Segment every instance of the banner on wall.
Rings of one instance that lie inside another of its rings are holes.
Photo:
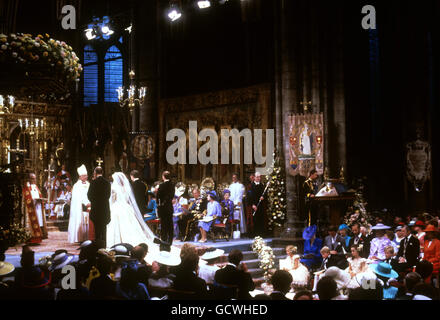
[[[310,170],[316,169],[319,175],[323,175],[324,171],[324,124],[323,113],[317,114],[296,114],[289,116],[289,144],[290,164],[291,168],[304,177],[308,177]]]

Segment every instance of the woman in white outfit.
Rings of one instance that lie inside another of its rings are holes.
[[[116,244],[127,243],[136,246],[141,243],[145,243],[149,246],[148,254],[145,260],[149,263],[152,263],[159,253],[159,246],[153,242],[155,238],[154,234],[144,221],[139,209],[135,198],[132,189],[130,182],[122,172],[117,172],[112,175],[113,181],[111,189],[110,206],[111,220],[107,227],[107,247],[109,248]],[[179,249],[172,247],[170,253],[179,255]]]

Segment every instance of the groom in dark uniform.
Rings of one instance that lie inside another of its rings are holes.
[[[146,185],[138,178],[140,178],[140,174],[137,170],[133,170],[132,172],[131,170],[130,176],[132,183],[132,187],[135,198],[140,211],[143,215],[145,214],[147,210],[146,195]]]
[[[158,204],[158,214],[160,219],[161,227],[161,240],[167,244],[171,245],[173,240],[173,206],[172,201],[174,197],[175,191],[175,186],[170,180],[170,172],[166,171],[162,173],[162,178],[163,182],[159,186],[157,194]]]
[[[90,218],[94,225],[95,231],[95,236],[96,240],[103,241],[102,245],[105,245],[106,241],[106,227],[110,220],[110,212],[109,199],[111,195],[111,185],[107,180],[103,178],[103,169],[100,167],[96,167],[94,171],[94,178],[90,185],[87,195],[90,201],[91,205]]]
[[[303,189],[305,197],[305,213],[307,220],[308,226],[315,225],[317,224],[317,210],[316,205],[312,202],[312,198],[314,198],[318,191],[318,187],[316,183],[318,176],[316,169],[312,169],[309,174],[308,178],[303,184]]]

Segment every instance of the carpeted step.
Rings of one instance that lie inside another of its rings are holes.
[[[68,229],[69,220],[47,220],[47,225],[48,231],[54,231],[52,232],[61,231],[67,231]]]

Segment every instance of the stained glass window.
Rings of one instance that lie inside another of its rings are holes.
[[[84,66],[83,70],[84,84],[84,106],[89,106],[93,104],[98,104],[98,57],[96,52],[90,45],[86,45],[84,49]]]
[[[116,90],[118,87],[123,86],[123,64],[122,55],[120,51],[116,46],[111,46],[108,50],[105,56],[104,61],[104,102],[118,102],[118,96]]]

